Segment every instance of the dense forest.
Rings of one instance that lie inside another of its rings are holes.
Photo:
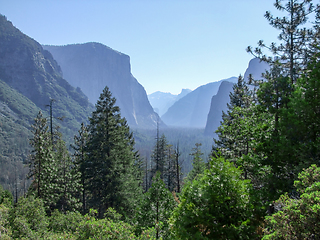
[[[145,159],[143,150],[140,154],[136,149],[135,138],[144,138],[144,134],[135,130],[130,130],[107,86],[103,91],[87,124],[82,124],[70,150],[58,127],[52,127],[50,120],[39,111],[31,127],[30,156],[28,161],[30,186],[22,197],[13,199],[11,192],[0,187],[0,239],[320,239],[320,75],[320,5],[310,0],[276,0],[275,8],[281,11],[281,17],[275,17],[269,11],[264,15],[271,25],[280,31],[278,42],[267,45],[261,40],[256,48],[248,47],[246,51],[271,65],[270,71],[263,74],[262,79],[244,79],[240,76],[231,93],[227,111],[223,113],[223,119],[208,158],[201,150],[202,142],[195,143],[188,153],[192,161],[192,167],[185,177],[182,172],[183,150],[179,146],[182,139],[170,137],[174,142],[169,142],[167,136],[176,132],[157,130],[150,159]],[[142,142],[154,142],[145,138]]]

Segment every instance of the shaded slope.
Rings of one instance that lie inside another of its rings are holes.
[[[88,117],[93,109],[93,106],[88,101],[87,97],[82,93],[80,89],[76,89],[70,85],[67,81],[62,78],[61,70],[57,63],[49,52],[43,49],[41,45],[34,40],[22,33],[11,24],[4,16],[0,16],[0,78],[10,86],[25,96],[30,100],[38,107],[44,111],[49,109],[45,106],[50,103],[50,99],[55,99],[53,115],[56,117],[65,117],[64,121],[61,123],[65,132],[69,132],[70,135],[76,132],[79,128],[81,122],[86,122]]]

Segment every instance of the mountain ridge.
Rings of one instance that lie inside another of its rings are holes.
[[[182,89],[180,93],[178,94],[173,94],[169,92],[165,92],[157,91],[153,93],[148,95],[148,99],[151,105],[155,111],[156,112],[161,116],[167,111],[169,107],[170,107],[177,101],[192,91],[189,89]]]

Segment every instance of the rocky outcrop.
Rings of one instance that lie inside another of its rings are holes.
[[[77,44],[62,46],[43,46],[46,50],[50,51],[61,67],[63,73],[63,77],[72,85],[81,89],[88,97],[90,102],[95,104],[106,85],[108,86],[113,96],[117,99],[116,105],[120,106],[121,115],[127,119],[128,123],[131,127],[148,128],[155,127],[158,119],[158,115],[154,111],[149,102],[145,90],[131,74],[130,60],[129,56],[114,50],[102,44],[93,43]]]
[[[211,99],[213,95],[216,95],[220,85],[223,80],[218,82],[214,82],[203,85],[199,87],[182,98],[173,104],[168,110],[162,117],[162,119],[167,125],[171,126],[182,127],[203,128],[206,126],[208,111],[209,113],[210,107]],[[227,80],[234,82],[238,79],[234,77]]]
[[[212,97],[211,102],[210,110],[207,118],[207,122],[204,133],[208,136],[215,136],[215,132],[220,125],[220,123],[222,120],[222,111],[226,112],[227,110],[227,105],[230,101],[229,95],[233,90],[233,85],[235,84],[227,81],[223,81],[220,86],[218,92],[215,96]]]

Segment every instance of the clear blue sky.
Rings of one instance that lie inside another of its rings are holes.
[[[130,56],[132,73],[144,87],[148,94],[158,91],[169,92],[176,94],[180,92],[182,88],[194,89],[201,85],[238,75],[243,74],[252,56],[244,51],[248,45],[255,46],[258,40],[263,39],[267,44],[277,40],[278,32],[271,27],[263,15],[268,10],[278,16],[278,12],[273,6],[274,0],[126,0],[0,0],[0,13],[6,16],[21,31],[42,44],[61,45],[90,42],[99,42]]]

